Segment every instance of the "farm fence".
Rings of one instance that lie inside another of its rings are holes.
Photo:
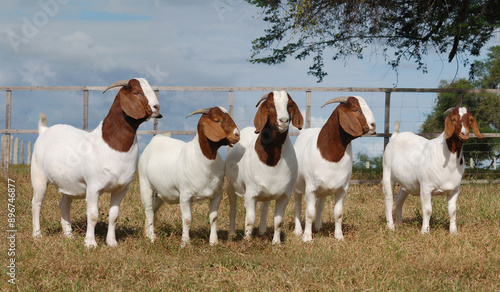
[[[142,126],[137,133],[142,146],[148,143],[146,137],[169,132],[184,139],[195,134],[196,120],[186,121],[182,120],[188,113],[180,111],[187,107],[192,111],[199,105],[213,106],[218,105],[226,106],[239,128],[252,125],[256,101],[266,92],[286,89],[304,113],[304,128],[321,127],[331,113],[334,107],[322,109],[321,105],[328,99],[341,95],[362,95],[372,110],[378,123],[376,135],[353,140],[354,152],[366,154],[362,157],[380,157],[392,133],[393,125],[396,120],[401,120],[401,131],[419,132],[419,128],[426,116],[432,110],[437,94],[447,92],[456,94],[456,104],[461,105],[463,95],[467,93],[492,93],[500,95],[500,89],[447,89],[413,88],[315,87],[191,87],[169,86],[152,86],[160,101],[163,120],[154,119],[152,125]],[[39,130],[26,128],[22,115],[27,113],[29,108],[38,107],[41,99],[57,98],[57,92],[71,92],[70,97],[59,98],[59,103],[50,105],[51,109],[60,106],[64,107],[63,112],[71,112],[59,119],[70,119],[73,125],[77,122],[79,114],[77,110],[81,105],[81,129],[89,131],[89,124],[97,121],[89,121],[89,108],[94,98],[89,97],[95,92],[101,93],[107,86],[0,86],[0,91],[5,91],[5,115],[0,110],[0,120],[5,119],[5,128],[0,130],[3,135],[1,160],[3,173],[7,173],[10,164],[30,162],[32,144]],[[493,176],[489,175],[490,179],[496,180],[500,179],[496,159],[493,154],[490,161],[484,162],[479,167],[493,172]],[[481,143],[497,143],[500,133],[483,133],[484,139]],[[100,107],[98,102],[92,109],[104,114],[109,108],[109,97]],[[16,112],[16,125],[13,127],[13,105],[16,100],[25,100]],[[29,136],[27,143],[23,140],[13,139],[13,135]],[[429,138],[435,137],[441,133],[419,134]],[[475,167],[473,160],[467,163],[468,168]],[[289,133],[294,137],[299,133],[293,130]],[[32,122],[30,127],[36,126],[37,122]],[[83,102],[78,102],[74,100],[82,98]],[[367,168],[376,166],[367,164]],[[475,109],[469,108],[473,114]],[[30,118],[37,120],[38,116]]]

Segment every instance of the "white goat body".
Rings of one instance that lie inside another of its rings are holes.
[[[216,151],[221,145],[231,145],[239,141],[239,132],[234,122],[224,109],[216,107],[210,111],[206,111],[205,115],[213,116],[219,114],[216,118],[221,120],[222,126],[227,128],[215,142],[218,144],[211,158],[207,158],[200,143],[207,140],[206,131],[199,128],[198,132],[193,139],[187,143],[164,135],[155,136],[144,150],[139,161],[139,177],[142,201],[145,207],[146,221],[145,225],[146,235],[153,242],[156,237],[153,223],[155,215],[163,203],[180,204],[183,225],[182,240],[182,247],[189,243],[189,232],[191,221],[191,202],[206,199],[210,199],[210,223],[211,227],[210,238],[210,244],[217,244],[217,214],[220,201],[222,197],[222,189],[224,178],[224,171],[225,165],[224,161]],[[213,127],[221,127],[214,121],[207,122],[217,124]]]
[[[236,207],[237,196],[244,196],[246,209],[245,224],[245,238],[250,239],[255,219],[255,211],[257,202],[262,200],[260,231],[264,233],[266,226],[267,209],[271,200],[276,200],[276,207],[275,211],[273,244],[282,242],[280,238],[284,211],[289,200],[297,177],[297,162],[294,150],[288,132],[288,125],[290,121],[298,128],[302,127],[303,119],[297,106],[285,91],[268,93],[261,100],[265,100],[259,108],[254,121],[255,128],[249,127],[242,130],[240,143],[228,151],[226,158],[226,168],[227,190],[230,201],[230,235],[234,234],[235,229]]]
[[[120,80],[107,88],[124,86],[117,95],[108,115],[104,121],[100,123],[96,129],[89,133],[68,125],[55,125],[51,127],[47,127],[47,120],[44,114],[40,114],[39,129],[39,136],[34,146],[31,168],[31,177],[33,189],[33,238],[41,237],[40,222],[40,215],[41,207],[49,182],[53,184],[62,195],[60,203],[62,231],[68,237],[72,237],[72,233],[70,217],[70,206],[73,199],[87,199],[87,231],[85,242],[86,247],[93,247],[97,246],[94,232],[98,217],[98,201],[101,194],[109,191],[111,195],[108,232],[106,242],[110,247],[117,244],[115,236],[115,226],[119,211],[119,206],[127,191],[136,169],[138,158],[138,149],[135,132],[140,124],[151,117],[160,117],[158,99],[145,79]],[[134,95],[131,91],[138,91],[139,95]],[[140,118],[135,119],[131,115]]]
[[[312,240],[312,223],[316,217],[316,228],[320,230],[322,222],[322,213],[327,195],[335,195],[334,215],[335,219],[335,238],[343,240],[343,235],[341,227],[343,212],[343,204],[349,185],[349,181],[352,173],[353,155],[351,141],[364,134],[374,135],[376,124],[372,112],[362,97],[357,96],[347,98],[343,97],[330,100],[325,105],[334,102],[343,102],[333,112],[331,116],[322,128],[311,128],[302,130],[296,141],[294,146],[298,162],[298,178],[294,188],[295,212],[295,228],[294,232],[297,236],[302,234],[301,217],[302,197],[305,193],[306,211],[305,228],[302,239],[307,242]]]
[[[447,196],[450,221],[450,233],[457,232],[456,221],[456,206],[461,180],[464,172],[465,166],[462,150],[462,145],[468,138],[471,125],[477,137],[482,138],[474,118],[466,108],[456,108],[445,121],[446,130],[435,139],[429,140],[409,132],[399,133],[399,122],[396,123],[395,130],[386,148],[383,158],[383,189],[385,196],[386,216],[388,228],[394,231],[394,225],[392,216],[393,194],[395,184],[399,184],[401,188],[396,198],[396,218],[398,224],[402,225],[402,207],[409,194],[420,196],[423,214],[422,234],[429,233],[429,222],[432,212],[431,195],[443,195]]]

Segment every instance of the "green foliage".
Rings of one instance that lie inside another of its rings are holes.
[[[474,82],[475,87],[480,88],[497,88],[500,84],[500,46],[494,46],[489,48],[488,58],[484,61],[475,61],[471,66],[470,77]]]
[[[371,169],[378,170],[382,170],[382,163],[383,157],[382,155],[371,157],[368,154],[364,153],[358,153],[355,160],[353,164],[353,168],[358,169],[366,169],[366,162],[369,162],[370,168]]]
[[[450,0],[446,1],[430,0],[399,1],[391,0],[374,1],[360,0],[317,0],[294,0],[284,1],[246,0],[250,3],[262,9],[262,19],[271,26],[265,30],[265,35],[254,40],[250,62],[273,65],[285,62],[290,56],[301,61],[312,55],[313,64],[309,67],[309,74],[315,76],[320,83],[327,74],[324,70],[324,56],[327,49],[333,60],[355,56],[363,59],[363,51],[368,47],[381,48],[388,65],[397,70],[401,60],[413,60],[424,73],[427,69],[424,57],[431,50],[447,55],[450,62],[458,55],[478,55],[484,44],[492,37],[494,32],[500,25],[499,0],[484,0],[472,1]],[[467,65],[468,61],[465,56],[462,61]]]

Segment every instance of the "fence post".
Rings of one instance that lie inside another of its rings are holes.
[[[21,152],[20,163],[23,164],[24,164],[24,140],[21,140]]]
[[[88,109],[89,95],[89,91],[84,89],[83,94],[83,130],[88,130]]]
[[[32,147],[32,143],[30,140],[28,143],[28,149],[27,164],[30,165],[31,165],[31,161]]]
[[[456,106],[459,107],[462,105],[463,95],[462,91],[460,91],[457,93],[457,97],[456,97],[457,99]]]
[[[306,128],[310,128],[311,126],[311,91],[306,91]]]
[[[388,91],[386,92],[385,93],[385,108],[384,127],[384,151],[389,141],[389,135],[390,111],[390,99],[391,93],[392,92]]]
[[[19,139],[20,138],[16,137],[12,140],[14,140],[13,145],[13,164],[17,165],[18,164],[19,150]]]
[[[154,135],[156,135],[158,130],[158,126],[159,122],[157,118],[154,118]],[[159,96],[160,94],[159,90],[154,90],[155,94],[157,98],[157,100],[159,100]]]
[[[233,117],[234,105],[234,92],[233,90],[229,90],[228,105],[228,112],[231,117]]]
[[[4,137],[5,137],[6,142],[4,145],[5,150],[4,155],[2,158],[3,166],[3,170],[6,176],[7,174],[8,176],[11,153],[11,149],[10,144],[11,144],[10,133],[6,133]],[[11,109],[12,95],[12,91],[10,90],[6,90],[6,112],[5,129],[9,130],[11,127]]]

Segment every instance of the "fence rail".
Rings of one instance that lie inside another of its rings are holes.
[[[220,91],[228,93],[228,109],[230,114],[233,115],[234,101],[234,92],[249,91],[268,91],[285,90],[289,92],[306,92],[306,100],[305,128],[311,127],[311,105],[313,96],[312,92],[381,92],[385,93],[385,104],[384,127],[383,133],[377,133],[376,137],[384,137],[384,147],[388,142],[391,135],[389,128],[391,105],[391,93],[399,92],[408,93],[455,93],[457,97],[456,105],[461,105],[463,95],[467,93],[491,93],[500,94],[500,89],[454,89],[432,88],[378,88],[356,87],[241,87],[206,87],[200,86],[196,87],[174,86],[151,86],[159,98],[160,91],[174,92],[175,91]],[[11,118],[12,94],[17,91],[81,91],[83,99],[82,130],[88,130],[88,125],[89,91],[103,91],[108,87],[104,86],[0,86],[0,91],[6,91],[5,120],[5,129],[0,129],[0,133],[6,135],[9,139],[11,134],[38,134],[38,129],[11,129]],[[168,132],[174,135],[194,135],[196,131],[164,131],[158,129],[158,122],[155,120],[153,130],[138,130],[137,135],[151,135],[160,134]],[[11,154],[10,143],[6,143],[3,147],[8,147],[3,151],[4,170],[8,171],[10,160],[7,156]],[[500,133],[484,133],[483,137],[500,137]],[[433,134],[421,134],[427,137],[435,137],[441,133],[435,133]],[[294,136],[298,133],[290,133]],[[119,90],[115,88],[110,90]]]

